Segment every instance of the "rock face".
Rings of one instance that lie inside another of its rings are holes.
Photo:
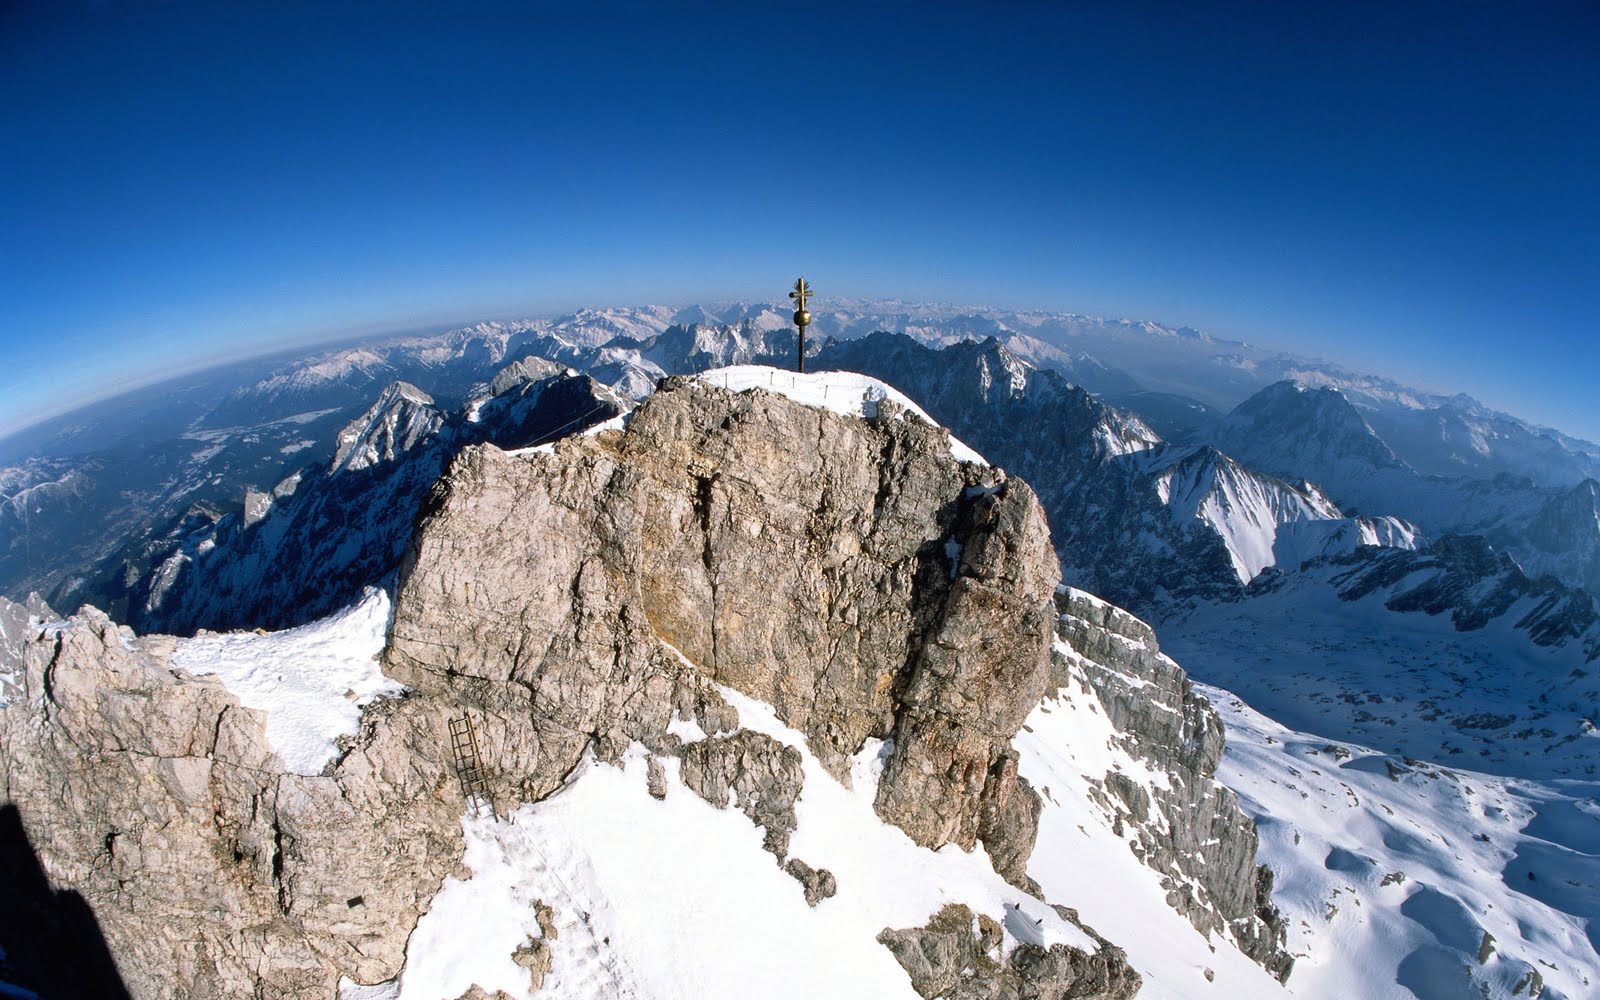
[[[21,691],[20,685],[23,666],[23,656],[27,641],[31,638],[32,622],[55,619],[58,615],[36,594],[30,594],[24,603],[17,603],[0,596],[0,706],[15,699]]]
[[[1224,728],[1207,699],[1194,693],[1184,670],[1159,651],[1154,632],[1136,617],[1083,592],[1064,588],[1058,595],[1060,637],[1077,657],[1119,735],[1121,748],[1169,777],[1164,787],[1140,785],[1116,771],[1106,775],[1103,803],[1121,823],[1136,830],[1129,844],[1144,863],[1167,876],[1168,903],[1187,916],[1200,932],[1229,935],[1244,952],[1283,981],[1294,963],[1284,950],[1286,929],[1271,900],[1272,872],[1255,864],[1258,843],[1255,826],[1242,811],[1234,794],[1214,779],[1224,746]]]
[[[109,582],[87,596],[138,630],[190,635],[198,629],[281,628],[305,623],[343,607],[366,586],[382,584],[400,562],[419,511],[433,484],[461,447],[488,440],[503,448],[521,448],[618,416],[632,405],[586,377],[571,375],[543,360],[530,357],[505,368],[490,385],[495,394],[473,398],[462,413],[446,413],[426,394],[402,381],[388,386],[373,405],[339,432],[331,463],[297,470],[268,493],[250,493],[242,512],[195,511],[157,538],[141,539],[105,560],[100,576]]]
[[[873,419],[847,418],[759,391],[736,395],[692,379],[673,378],[637,411],[627,432],[564,441],[548,456],[511,457],[491,447],[465,450],[436,487],[403,570],[386,672],[422,693],[475,706],[484,713],[488,757],[500,762],[498,795],[536,799],[559,783],[592,738],[613,742],[637,739],[658,752],[678,752],[682,741],[666,732],[676,706],[691,704],[708,732],[721,723],[709,679],[772,704],[838,778],[848,780],[848,758],[873,736],[894,741],[876,802],[879,813],[926,846],[987,844],[1009,878],[1022,883],[1037,797],[1016,774],[1008,742],[1047,684],[1057,568],[1040,508],[1026,485],[950,458],[946,433],[882,405]],[[692,751],[719,775],[709,750]]]
[[[342,974],[367,983],[391,978],[402,965],[407,935],[461,850],[458,798],[435,731],[444,720],[417,700],[387,701],[372,709],[345,756],[319,777],[287,775],[266,742],[263,715],[242,706],[220,683],[171,670],[169,638],[137,639],[98,613],[83,613],[27,647],[22,699],[0,713],[0,794],[14,806],[50,880],[82,894],[97,918],[129,991],[135,997],[332,997]]]
[[[1128,966],[1122,951],[1085,928],[1100,946],[1093,956],[1057,943],[1048,949],[1032,943],[1020,943],[1007,955],[1002,955],[1002,928],[989,916],[976,915],[965,905],[952,904],[939,911],[924,928],[887,929],[878,937],[907,972],[917,993],[922,997],[960,1000],[1128,1000],[1138,992],[1142,978]],[[1066,908],[1057,908],[1062,916],[1077,925],[1076,915]]]
[[[803,786],[802,761],[799,752],[763,734],[742,729],[728,736],[717,736],[687,744],[683,749],[681,776],[684,784],[721,809],[733,801],[752,821],[766,830],[764,846],[781,860],[787,855],[789,837],[796,826],[794,804]]]
[[[406,697],[373,703],[340,757],[315,776],[288,775],[265,739],[264,719],[215,682],[172,669],[173,639],[136,636],[90,609],[28,642],[20,698],[0,714],[0,782],[52,882],[79,891],[97,916],[130,992],[139,997],[331,997],[341,977],[373,985],[399,972],[408,935],[461,854],[460,795],[446,752],[447,719],[473,717],[493,799],[504,805],[541,800],[561,787],[587,753],[616,762],[635,740],[677,769],[683,785],[720,807],[737,807],[765,830],[765,845],[814,907],[839,888],[834,875],[787,855],[805,763],[798,750],[739,724],[739,695],[766,701],[841,782],[868,739],[884,740],[874,809],[924,847],[983,845],[999,874],[1037,896],[1027,870],[1042,807],[1011,746],[1025,718],[1062,674],[1060,632],[1106,673],[1099,694],[1129,745],[1175,775],[1170,793],[1105,782],[1105,806],[1138,827],[1147,862],[1172,876],[1173,901],[1203,930],[1223,930],[1270,962],[1279,954],[1258,916],[1253,829],[1211,778],[1221,746],[1221,727],[1135,620],[1089,599],[1057,605],[1058,563],[1032,490],[989,467],[953,459],[947,433],[881,402],[872,418],[845,417],[758,390],[735,394],[694,379],[666,379],[623,431],[605,431],[516,456],[484,444],[462,450],[426,498],[401,570],[384,672],[411,687]],[[954,908],[923,929],[886,930],[883,938],[926,997],[973,962],[984,973],[952,996],[1128,998],[1140,984],[1118,949],[1102,941],[1096,952],[1021,943],[1001,960],[987,929]],[[550,953],[529,942],[513,956],[538,983],[550,968]],[[1159,698],[1147,706],[1117,687],[1117,677],[1145,682]],[[660,759],[649,771],[652,794],[668,795]]]

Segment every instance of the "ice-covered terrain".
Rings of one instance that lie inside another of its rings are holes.
[[[1548,644],[1538,644],[1528,627],[1551,609],[1549,594],[1507,592],[1505,610],[1489,615],[1468,604],[1460,610],[1484,615],[1482,622],[1443,609],[1410,608],[1398,601],[1436,579],[1437,570],[1416,559],[1411,574],[1361,592],[1350,586],[1372,556],[1326,562],[1270,580],[1243,600],[1202,605],[1165,623],[1160,632],[1167,649],[1198,677],[1230,689],[1284,725],[1419,758],[1508,776],[1594,778],[1600,768],[1600,681],[1588,630],[1572,636],[1552,631]],[[1479,598],[1492,598],[1498,580],[1488,576],[1489,587],[1476,586]]]

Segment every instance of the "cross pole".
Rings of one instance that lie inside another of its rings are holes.
[[[793,320],[797,328],[798,338],[797,371],[803,374],[805,370],[805,330],[811,321],[811,316],[806,307],[806,300],[814,293],[802,276],[794,283],[794,290],[789,293],[789,297],[796,302]]]

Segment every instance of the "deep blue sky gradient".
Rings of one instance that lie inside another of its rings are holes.
[[[0,433],[47,415],[53,404],[211,360],[339,335],[615,304],[778,296],[802,270],[824,293],[1044,307],[1158,320],[1331,358],[1440,391],[1466,391],[1527,418],[1600,440],[1593,387],[1600,360],[1600,2],[1553,0],[1532,4],[1142,4],[808,5],[794,13],[712,5],[574,4],[465,5],[0,3]]]

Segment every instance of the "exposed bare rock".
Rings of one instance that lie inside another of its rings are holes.
[[[446,758],[445,719],[470,713],[497,802],[537,801],[559,788],[590,746],[605,761],[637,740],[658,755],[681,755],[685,783],[722,805],[732,801],[765,828],[769,848],[783,859],[802,779],[798,752],[740,725],[719,684],[770,702],[839,777],[869,736],[893,740],[876,807],[925,846],[987,844],[1005,873],[1022,882],[1038,800],[1017,775],[1009,741],[1047,681],[1057,566],[1038,505],[1025,485],[951,458],[946,433],[883,404],[873,419],[842,417],[759,391],[736,395],[698,382],[669,379],[623,432],[565,441],[551,454],[509,455],[491,446],[466,448],[432,491],[402,572],[386,671],[414,689],[407,698],[372,705],[341,759],[317,777],[286,774],[266,743],[262,716],[243,707],[218,683],[171,670],[172,639],[135,637],[91,612],[28,647],[22,698],[0,718],[5,798],[17,804],[49,878],[85,894],[135,996],[330,996],[340,976],[375,984],[397,974],[408,932],[460,855],[459,794]],[[832,877],[796,869],[809,898],[824,898]],[[709,735],[687,744],[669,728],[677,717]]]
[[[1137,828],[1129,842],[1144,863],[1167,876],[1168,902],[1204,933],[1226,933],[1252,958],[1283,981],[1294,963],[1284,948],[1286,928],[1271,899],[1272,871],[1255,863],[1258,840],[1255,825],[1240,808],[1236,796],[1214,778],[1225,745],[1222,722],[1205,698],[1194,693],[1184,670],[1160,652],[1154,632],[1135,616],[1082,592],[1064,588],[1058,596],[1058,632],[1076,654],[1119,736],[1121,748],[1172,777],[1165,785],[1147,788],[1114,771],[1105,776],[1103,804],[1119,824]]]
[[[802,760],[800,752],[765,735],[741,729],[730,736],[713,737],[683,746],[681,777],[686,786],[720,809],[734,804],[754,822],[765,829],[764,847],[782,860],[787,854],[789,837],[796,827],[794,804],[803,787]]]
[[[991,917],[975,914],[963,904],[950,904],[938,912],[925,927],[899,930],[885,929],[878,938],[892,953],[907,973],[916,992],[922,997],[954,1000],[1128,1000],[1138,992],[1142,979],[1127,963],[1123,951],[1097,938],[1099,949],[1093,954],[1058,943],[1048,949],[1029,943],[1018,943],[1008,955],[1003,954],[1001,928]]]
[[[798,858],[791,858],[784,866],[785,871],[801,883],[807,904],[814,907],[824,899],[831,898],[837,891],[837,879],[828,869],[815,869]]]
[[[675,712],[713,733],[731,722],[706,678],[772,704],[838,778],[848,780],[847,759],[870,737],[894,739],[876,808],[924,846],[992,844],[1018,879],[1033,831],[1011,828],[1038,810],[1009,760],[1009,740],[1048,682],[1057,565],[1039,505],[1026,485],[951,458],[946,433],[881,403],[872,419],[841,416],[758,390],[737,394],[691,379],[672,378],[637,410],[627,431],[564,441],[550,455],[509,456],[491,447],[468,448],[435,487],[402,572],[386,672],[430,696],[478,705],[507,800],[538,798],[557,785],[591,739],[638,739],[656,752],[674,753],[682,742],[665,731]]]
[[[659,800],[664,799],[667,793],[666,775],[659,759],[655,757],[650,757],[647,767],[647,790],[652,797]]]
[[[341,974],[362,982],[382,982],[398,973],[410,929],[460,851],[459,806],[440,749],[443,720],[416,702],[384,702],[369,712],[347,755],[321,776],[287,775],[266,742],[263,715],[243,707],[219,682],[170,669],[171,641],[141,640],[89,609],[27,647],[23,698],[0,714],[0,790],[16,807],[50,880],[81,893],[97,917],[128,988],[135,997],[332,997]]]
[[[545,978],[551,969],[552,957],[549,946],[542,939],[530,939],[515,950],[512,956],[514,963],[529,971],[530,991],[537,992],[542,986]]]

